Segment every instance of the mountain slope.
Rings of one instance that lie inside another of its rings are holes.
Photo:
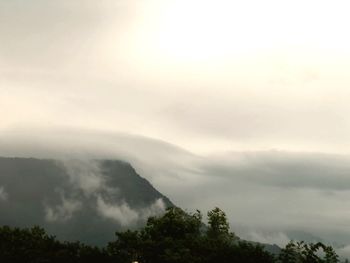
[[[148,216],[160,213],[167,207],[173,205],[169,199],[160,193],[146,180],[137,174],[130,164],[115,160],[48,160],[29,158],[6,158],[0,157],[0,211],[1,209],[0,225],[25,226],[40,225],[47,229],[49,233],[54,234],[60,239],[69,240],[78,240],[92,244],[103,244],[113,239],[115,231],[139,226],[144,223]]]

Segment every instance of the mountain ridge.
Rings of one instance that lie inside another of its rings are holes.
[[[0,208],[3,212],[0,220],[0,224],[23,227],[38,225],[45,227],[48,231],[61,239],[70,240],[79,240],[87,243],[98,244],[103,244],[111,240],[115,231],[131,228],[135,228],[145,222],[147,217],[161,213],[166,207],[173,206],[172,202],[164,195],[154,188],[151,183],[139,175],[128,162],[117,160],[80,160],[76,159],[64,160],[30,158],[8,157],[0,157],[0,187],[1,191]]]

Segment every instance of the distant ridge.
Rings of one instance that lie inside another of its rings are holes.
[[[144,223],[148,216],[160,213],[167,207],[173,206],[172,202],[165,196],[159,192],[145,179],[140,176],[129,163],[117,160],[56,160],[29,158],[10,158],[0,157],[0,208],[1,212],[0,225],[7,225],[23,227],[37,225],[42,226],[61,240],[79,240],[91,244],[102,245],[114,238],[115,231],[130,228],[135,228]]]

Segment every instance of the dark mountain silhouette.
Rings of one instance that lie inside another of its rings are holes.
[[[75,241],[79,240],[85,243],[95,245],[104,245],[115,238],[114,232],[129,229],[136,229],[144,225],[148,217],[163,212],[165,208],[174,206],[168,198],[159,192],[145,179],[140,176],[129,163],[117,160],[82,160],[74,159],[62,160],[27,158],[10,158],[0,157],[0,211],[1,209],[0,225],[7,225],[15,227],[30,227],[37,225],[46,229],[49,234],[55,235],[61,240]],[[281,251],[277,245],[261,244],[270,253],[277,254]],[[249,242],[254,245],[260,244],[255,242]]]
[[[28,158],[6,158],[0,157],[0,225],[7,225],[19,227],[30,227],[34,225],[42,226],[61,240],[79,240],[91,244],[102,245],[113,239],[115,232],[129,228],[135,228],[144,224],[148,216],[162,212],[166,207],[173,206],[170,200],[159,192],[145,179],[138,175],[131,165],[125,162],[114,160],[51,160]]]

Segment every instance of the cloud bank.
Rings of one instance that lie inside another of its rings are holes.
[[[336,6],[329,1],[295,1],[289,4],[272,1],[219,1],[214,5],[209,1],[132,1],[118,0],[84,1],[0,0],[0,156],[36,157],[60,159],[69,171],[68,180],[74,189],[82,192],[85,198],[95,198],[105,216],[127,222],[119,215],[126,214],[130,220],[147,213],[129,209],[127,204],[110,202],[100,191],[109,191],[105,179],[91,159],[120,159],[128,161],[144,176],[177,204],[185,208],[207,210],[215,206],[221,207],[228,213],[233,229],[243,234],[277,232],[271,236],[251,235],[255,239],[282,239],[290,230],[300,229],[323,238],[349,243],[349,157],[350,125],[349,120],[349,39],[346,32],[349,21],[347,1],[339,1]],[[68,220],[78,207],[75,196],[58,195],[58,201],[47,209],[48,218]],[[13,197],[6,187],[0,185],[0,202],[5,203]],[[71,159],[81,160],[71,163]]]
[[[283,149],[287,151],[304,151],[348,153],[350,128],[347,118],[349,111],[348,101],[349,93],[348,59],[349,39],[343,34],[350,19],[343,11],[348,9],[347,2],[341,1],[339,6],[316,2],[320,13],[314,12],[314,5],[297,1],[291,5],[270,0],[262,5],[256,0],[253,5],[222,0],[213,6],[209,0],[197,5],[196,1],[110,1],[50,1],[34,0],[29,2],[1,0],[0,51],[0,130],[23,125],[64,126],[141,135],[167,141],[197,153],[210,153],[214,151],[232,151]],[[220,57],[208,58],[204,55],[210,53],[210,47],[189,46],[193,43],[220,45],[214,51],[226,50]],[[177,46],[183,46],[179,52],[180,61],[162,52]],[[258,6],[267,13],[263,20],[261,13],[252,14],[251,6]],[[183,55],[199,50],[204,57],[193,58]],[[290,23],[294,17],[304,18],[303,23]],[[186,18],[187,24],[179,24],[178,17]],[[219,19],[206,20],[216,14]],[[323,17],[335,17],[325,22]],[[300,40],[295,44],[290,36]],[[291,32],[304,32],[304,34],[291,34]],[[316,18],[308,19],[308,13]],[[227,36],[235,36],[225,42]],[[189,28],[194,31],[185,34]],[[284,37],[281,32],[288,32]]]
[[[3,135],[0,154],[7,156],[22,156],[60,159],[62,164],[69,172],[68,180],[73,188],[80,191],[88,198],[93,198],[100,214],[110,220],[119,220],[123,224],[147,217],[149,211],[158,211],[162,205],[158,204],[136,211],[121,200],[116,203],[109,200],[103,193],[117,195],[118,191],[111,192],[100,170],[91,159],[118,159],[130,162],[142,176],[146,177],[158,190],[166,195],[176,204],[186,209],[208,211],[217,205],[226,211],[233,230],[244,237],[260,240],[278,240],[285,236],[291,236],[290,232],[298,230],[325,240],[350,243],[346,229],[350,220],[347,210],[350,198],[350,159],[348,155],[275,151],[249,152],[231,152],[209,155],[196,155],[168,143],[134,135],[101,133],[95,131],[67,130],[61,134],[54,130],[38,130],[24,134],[13,132],[7,136]],[[65,208],[63,201],[57,207],[53,206],[53,214],[60,214],[59,210]],[[74,200],[74,196],[65,198]],[[32,134],[41,134],[38,137]]]

